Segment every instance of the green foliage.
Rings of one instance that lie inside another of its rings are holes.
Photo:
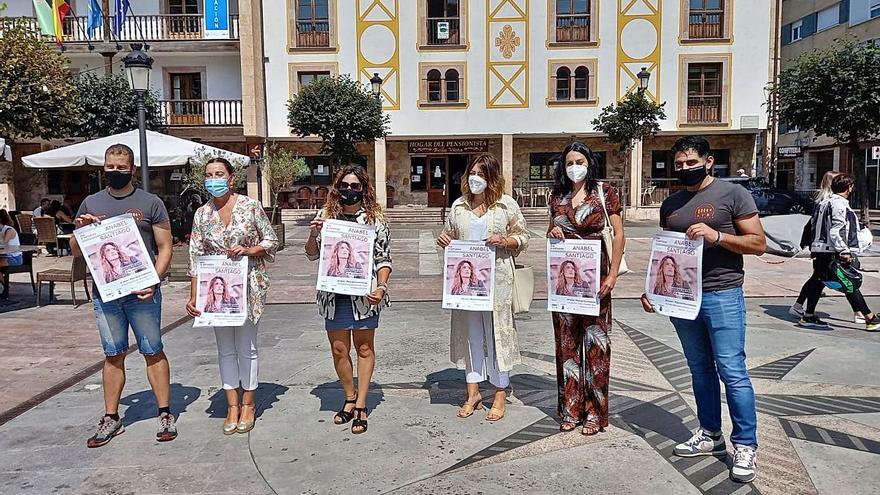
[[[361,84],[345,75],[319,79],[303,87],[288,103],[288,123],[293,131],[301,136],[316,135],[323,140],[322,153],[332,156],[337,163],[349,163],[359,155],[356,148],[357,143],[370,141],[387,136],[390,118],[382,112],[381,103],[372,93]]]
[[[591,122],[596,130],[605,134],[608,141],[619,145],[621,153],[631,151],[632,142],[653,136],[660,130],[659,121],[666,118],[664,107],[666,102],[658,104],[649,99],[642,92],[636,91],[630,93],[615,105],[610,105],[604,108],[598,117]]]
[[[189,169],[184,173],[183,182],[186,188],[199,191],[205,199],[211,196],[204,187],[205,173],[205,167],[209,160],[213,158],[219,157],[227,159],[233,165],[235,173],[235,189],[240,190],[246,186],[249,163],[247,160],[238,160],[234,159],[231,153],[226,152],[212,153],[208,152],[206,148],[202,147],[197,149],[195,157],[190,160]]]
[[[50,139],[68,136],[68,131],[79,122],[78,110],[75,101],[76,89],[73,83],[67,60],[56,52],[51,45],[43,41],[42,37],[24,24],[3,19],[3,36],[0,40],[0,136],[12,140],[23,138],[37,138]]]
[[[91,72],[80,74],[77,78],[76,83],[78,95],[76,101],[80,111],[80,121],[71,131],[71,135],[88,138],[102,137],[129,131],[138,128],[136,103],[137,99],[124,74],[120,73],[105,75],[100,75]],[[148,92],[145,100],[147,129],[158,131],[162,129],[163,124],[156,95]]]
[[[272,206],[277,205],[278,195],[280,191],[293,185],[296,181],[309,175],[310,170],[304,159],[297,157],[295,153],[276,144],[267,147],[263,161],[260,164],[260,168],[264,177],[266,178],[270,189]]]

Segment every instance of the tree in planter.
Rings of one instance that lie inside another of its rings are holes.
[[[136,95],[122,73],[100,76],[93,73],[83,73],[76,78],[77,96],[77,105],[80,111],[79,124],[72,131],[71,135],[88,138],[102,137],[138,129]],[[155,94],[149,92],[145,97],[146,117],[146,129],[157,131],[162,130],[163,124],[159,104]]]
[[[598,117],[591,122],[594,128],[606,135],[606,140],[612,143],[618,144],[620,151],[626,158],[623,177],[628,178],[629,158],[636,141],[655,136],[660,129],[659,121],[666,119],[664,106],[666,102],[658,104],[646,97],[643,91],[638,90],[630,93],[617,103],[604,108]]]
[[[271,205],[274,207],[278,206],[278,197],[281,190],[288,188],[297,181],[309,175],[310,170],[304,159],[297,157],[295,153],[277,144],[273,144],[267,148],[264,158],[260,164],[260,168],[269,185],[271,197]]]
[[[322,153],[331,156],[336,164],[350,163],[359,155],[356,148],[357,143],[372,141],[387,136],[390,118],[382,112],[381,101],[360,83],[345,75],[319,79],[304,86],[288,103],[288,123],[293,131],[303,137],[310,135],[319,136],[322,140]]]
[[[780,119],[803,130],[812,130],[817,135],[825,135],[834,139],[836,143],[847,147],[850,153],[852,169],[855,177],[863,223],[868,224],[868,196],[863,164],[856,165],[856,160],[863,155],[859,143],[873,139],[880,134],[880,72],[876,69],[880,58],[880,49],[872,43],[862,43],[849,39],[836,42],[824,49],[803,54],[781,72],[777,84],[771,89],[776,93],[779,104]]]
[[[0,40],[0,135],[11,142],[21,139],[37,138],[50,139],[68,136],[69,131],[79,123],[79,114],[76,102],[76,89],[73,83],[67,60],[56,52],[50,45],[42,40],[40,33],[23,23],[7,19],[4,23],[3,34]]]

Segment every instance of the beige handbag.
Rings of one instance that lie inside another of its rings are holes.
[[[533,267],[517,264],[514,257],[514,267],[515,265],[512,295],[513,309],[514,314],[528,313],[530,308],[534,293],[534,274]]]
[[[607,210],[602,182],[598,182],[598,194],[604,213],[605,225],[602,231],[603,244],[610,263],[612,262],[613,256],[613,244],[614,230],[610,222],[610,218]],[[624,247],[619,268],[618,275],[626,274],[630,271],[626,262],[625,255],[625,240],[624,243]]]

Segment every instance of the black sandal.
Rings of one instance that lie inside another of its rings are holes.
[[[360,419],[360,414],[362,413],[367,415],[368,411],[366,407],[362,408],[355,407],[353,411],[357,417],[356,417],[352,423],[351,430],[352,434],[357,434],[366,433],[368,426],[368,421],[365,419]],[[355,431],[356,427],[361,429],[359,431]]]
[[[334,417],[334,424],[339,425],[343,425],[347,423],[353,419],[355,414],[356,408],[351,411],[345,411],[345,405],[350,404],[356,404],[357,397],[354,398],[350,400],[346,398],[343,407]],[[336,422],[338,418],[340,422]]]

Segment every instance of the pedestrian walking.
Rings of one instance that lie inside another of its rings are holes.
[[[173,440],[177,436],[176,419],[170,410],[170,372],[168,360],[165,354],[160,330],[162,295],[158,284],[109,302],[102,301],[99,291],[93,287],[93,304],[105,358],[102,375],[105,407],[105,414],[99,421],[96,433],[87,442],[87,447],[100,447],[125,430],[118,413],[118,406],[125,382],[125,359],[129,344],[129,326],[135,336],[139,351],[145,358],[148,378],[158,405],[158,431],[155,438],[161,442]],[[172,242],[168,212],[160,198],[132,185],[132,179],[136,174],[133,151],[126,145],[114,144],[105,151],[104,174],[108,183],[107,188],[86,198],[80,206],[75,219],[77,228],[130,212],[138,227],[138,232],[149,252],[160,280],[164,278],[172,259]],[[82,256],[75,237],[70,240],[75,255]]]
[[[608,426],[608,400],[611,345],[609,334],[612,320],[611,305],[611,293],[616,283],[624,248],[625,238],[618,191],[609,184],[596,180],[597,161],[591,149],[582,143],[575,142],[566,146],[555,169],[555,185],[549,200],[550,220],[547,237],[558,239],[601,238],[603,230],[609,221],[614,230],[613,252],[610,260],[603,247],[601,259],[601,280],[598,295],[600,299],[600,312],[598,316],[591,316],[557,312],[552,313],[555,340],[558,395],[558,414],[561,419],[561,431],[572,431],[581,423],[583,435],[594,435]]]
[[[812,220],[813,241],[810,247],[813,260],[813,274],[807,282],[807,298],[803,316],[797,324],[802,327],[824,329],[830,325],[815,314],[816,306],[827,281],[833,280],[832,266],[836,264],[857,269],[858,261],[855,252],[859,249],[858,234],[860,229],[857,216],[849,204],[849,198],[853,192],[855,181],[851,175],[842,173],[835,176],[831,182],[831,195],[818,206]],[[853,311],[864,315],[866,331],[880,331],[880,319],[869,308],[859,289],[844,293]]]
[[[218,312],[242,304],[247,304],[247,319],[242,326],[213,326],[217,344],[221,382],[226,396],[228,409],[222,430],[224,434],[246,433],[255,426],[255,392],[258,386],[258,358],[257,335],[258,324],[264,308],[269,288],[269,277],[265,262],[273,261],[280,242],[260,202],[235,192],[236,177],[232,163],[220,157],[209,159],[205,166],[205,188],[213,198],[195,212],[189,247],[191,288],[186,310],[191,317],[198,317],[201,313],[196,306],[198,281],[196,272],[199,255],[225,255],[232,258],[248,257],[247,302],[221,296],[220,300],[211,309]],[[219,286],[225,296],[228,288],[222,278],[218,278],[210,284]]]
[[[341,425],[352,421],[351,432],[356,435],[366,432],[368,427],[367,399],[375,362],[374,336],[379,324],[380,311],[390,304],[387,285],[392,271],[392,263],[390,251],[390,232],[382,208],[377,204],[375,190],[364,168],[358,165],[347,165],[336,175],[323,208],[310,223],[310,234],[304,250],[311,261],[319,259],[321,246],[321,232],[324,221],[329,219],[340,220],[375,226],[376,237],[373,247],[373,266],[366,268],[370,271],[374,290],[365,296],[351,296],[318,290],[317,303],[320,315],[325,318],[325,326],[330,344],[335,368],[345,393],[345,401],[342,408],[334,417],[334,424]],[[353,343],[357,354],[357,389],[354,383],[354,372],[350,354]],[[345,257],[351,257],[354,253],[348,252]]]
[[[482,409],[482,399],[478,385],[487,379],[496,389],[492,405],[486,417],[490,421],[498,421],[504,417],[509,374],[513,366],[521,362],[512,305],[514,258],[527,248],[530,235],[524,218],[516,201],[504,193],[504,181],[501,166],[492,154],[481,154],[476,157],[468,167],[461,185],[462,196],[454,201],[447,216],[444,229],[436,241],[444,250],[452,240],[479,240],[495,247],[494,303],[492,312],[452,310],[450,354],[452,362],[466,372],[467,396],[458,413],[459,417],[465,418]]]
[[[689,136],[680,139],[673,144],[675,175],[684,189],[668,197],[661,205],[660,224],[663,229],[685,233],[689,239],[703,239],[704,245],[702,260],[702,304],[695,321],[670,318],[680,340],[691,373],[700,427],[691,438],[673,448],[675,455],[683,457],[710,456],[726,457],[726,447],[721,428],[721,405],[719,379],[724,383],[728,408],[733,425],[731,437],[735,451],[730,477],[736,482],[750,482],[756,478],[757,438],[757,422],[754,390],[745,364],[746,311],[742,286],[744,277],[743,254],[762,255],[766,246],[766,240],[754,200],[746,189],[734,183],[717,180],[711,174],[714,159],[710,153],[709,143],[701,136]],[[653,312],[651,304],[643,293],[641,300],[646,311]]]

